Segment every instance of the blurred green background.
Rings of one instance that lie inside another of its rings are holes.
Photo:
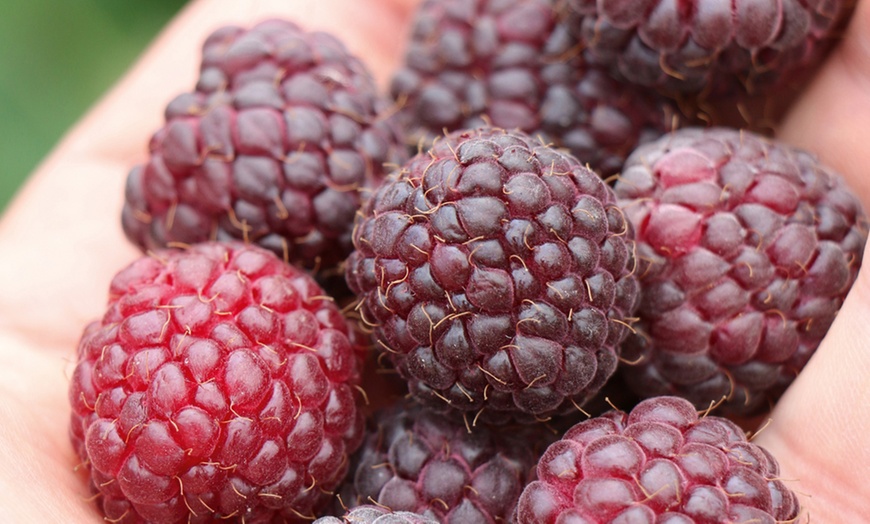
[[[61,138],[63,134],[127,69],[167,22],[184,4],[185,0],[151,0],[136,2],[117,0],[14,0],[5,4],[0,19],[0,213],[4,208],[24,179]]]

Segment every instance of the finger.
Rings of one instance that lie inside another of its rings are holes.
[[[4,511],[2,522],[46,522],[76,524],[104,522],[99,515],[88,488],[86,473],[69,440],[69,410],[67,402],[68,375],[64,374],[64,366],[58,357],[31,351],[17,339],[0,334],[0,344],[6,351],[0,351],[0,416],[5,421],[0,432],[0,506]]]
[[[811,516],[812,522],[862,522],[870,512],[870,486],[866,481],[866,473],[870,467],[870,447],[866,444],[870,429],[870,323],[870,272],[862,271],[823,343],[773,411],[770,425],[759,434],[755,442],[768,448],[780,461],[783,476],[794,490],[803,495],[802,502]],[[869,250],[863,264],[870,264]]]
[[[131,167],[146,160],[148,139],[162,124],[163,107],[177,94],[192,90],[198,70],[200,45],[210,32],[228,23],[247,26],[271,16],[295,20],[306,29],[332,31],[369,65],[383,86],[401,53],[406,17],[415,0],[393,0],[354,2],[339,0],[259,0],[251,3],[234,0],[200,0],[191,4],[168,26],[125,77],[75,127],[30,178],[0,223],[0,301],[0,328],[12,328],[29,337],[38,338],[44,347],[68,347],[77,339],[85,323],[102,313],[110,277],[139,254],[125,239],[120,224],[124,180]]]
[[[870,462],[870,448],[866,443],[870,428],[870,352],[867,347],[870,334],[870,266],[869,251],[865,256],[862,270],[828,334],[812,358],[775,408],[770,425],[761,432],[755,441],[771,450],[779,458],[783,476],[802,497],[802,502],[812,522],[862,522],[870,512],[870,488],[865,481]],[[785,120],[780,138],[818,154],[823,162],[840,171],[860,196],[866,208],[870,199],[870,180],[864,172],[870,155],[866,144],[870,136],[870,4],[864,1],[858,7],[847,35],[808,90]]]
[[[870,208],[870,179],[867,175],[867,167],[870,163],[870,148],[866,147],[870,140],[870,2],[859,2],[846,35],[809,87],[797,101],[784,120],[778,136],[788,142],[818,154],[822,161],[842,173],[860,196],[866,207]]]

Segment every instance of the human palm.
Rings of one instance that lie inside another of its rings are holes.
[[[74,128],[40,166],[0,221],[0,452],[0,504],[5,522],[100,523],[97,505],[90,501],[85,478],[68,438],[69,411],[67,391],[77,343],[85,325],[103,312],[110,278],[139,254],[123,236],[119,220],[125,176],[131,166],[144,160],[149,137],[161,124],[163,106],[175,95],[194,86],[200,41],[216,27],[231,23],[247,25],[272,15],[293,19],[305,28],[331,30],[370,65],[382,86],[398,62],[406,35],[408,13],[417,0],[276,0],[248,2],[233,0],[197,0],[176,18],[123,80]],[[860,276],[824,343],[773,413],[772,421],[755,440],[778,456],[786,482],[798,493],[813,522],[860,522],[870,513],[870,486],[865,479],[870,460],[870,353],[864,346],[870,339],[870,323],[862,321],[870,314],[870,272],[864,270]],[[870,69],[870,2],[861,2],[849,32],[807,92],[788,115],[781,128],[781,138],[814,151],[846,177],[870,210],[870,178],[862,170],[870,161]]]

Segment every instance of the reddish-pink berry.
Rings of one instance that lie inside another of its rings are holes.
[[[159,250],[132,263],[112,279],[106,314],[86,328],[78,348],[78,360],[70,386],[72,442],[90,476],[90,484],[108,521],[126,523],[209,523],[238,516],[248,523],[280,519],[284,522],[310,522],[345,476],[349,456],[361,442],[363,425],[354,390],[360,372],[345,318],[309,275],[287,264],[265,249],[239,244],[205,243],[183,250]]]
[[[677,397],[659,397],[642,401],[629,413],[613,411],[576,425],[546,450],[537,466],[537,479],[525,488],[519,500],[518,524],[680,524],[745,523],[773,524],[796,521],[800,508],[796,495],[780,480],[777,460],[765,449],[748,441],[741,429],[727,419],[711,416],[700,417],[689,402]]]
[[[807,152],[747,132],[723,128],[693,129],[685,128],[634,151],[614,188],[626,215],[636,229],[641,301],[635,326],[639,335],[630,337],[623,349],[625,381],[643,396],[671,394],[687,397],[700,409],[727,398],[724,407],[733,412],[748,413],[763,408],[776,399],[807,363],[832,323],[860,268],[867,230],[867,220],[859,200],[838,175]]]

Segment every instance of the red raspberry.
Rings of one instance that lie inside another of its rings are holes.
[[[249,523],[281,518],[288,522],[308,522],[346,475],[348,457],[361,443],[363,422],[353,393],[359,373],[345,318],[311,278],[260,247],[206,242],[186,250],[161,250],[140,259],[116,275],[111,284],[108,309],[102,319],[87,326],[78,349],[78,360],[70,387],[72,443],[90,474],[91,488],[98,497],[107,520],[126,523],[210,523],[238,515]]]
[[[378,95],[373,78],[363,63],[330,34],[304,31],[291,22],[270,19],[248,30],[227,26],[214,32],[204,43],[201,74],[195,92],[180,95],[166,107],[166,124],[151,138],[149,161],[133,169],[128,176],[122,222],[127,237],[143,249],[209,240],[241,239],[258,244],[305,268],[331,269],[350,253],[352,223],[364,191],[378,184],[385,172],[384,163],[398,164],[406,158],[404,143],[391,121],[383,117],[391,103]]]
[[[805,365],[826,333],[858,273],[866,238],[867,220],[858,199],[839,177],[808,153],[746,132],[722,128],[684,129],[640,148],[628,159],[615,189],[625,213],[636,228],[641,300],[636,327],[643,336],[631,337],[623,349],[625,381],[644,397],[671,394],[687,397],[700,409],[727,396],[726,409],[747,415],[775,400]]]
[[[354,232],[355,252],[348,258],[347,277],[350,288],[361,296],[362,318],[373,326],[379,349],[409,382],[411,392],[432,406],[452,408],[487,421],[544,418],[559,413],[572,412],[600,389],[617,367],[616,349],[627,333],[626,320],[634,311],[638,288],[633,273],[633,233],[607,184],[572,156],[543,145],[526,135],[490,128],[451,133],[386,180],[360,212]]]
[[[727,419],[710,416],[700,418],[688,401],[675,397],[659,397],[643,401],[629,413],[614,411],[576,425],[546,450],[537,467],[537,480],[527,486],[519,499],[518,524],[582,524],[627,523],[640,524],[745,523],[773,524],[796,521],[800,509],[796,496],[779,478],[778,462],[768,451],[748,441],[740,428]]]

